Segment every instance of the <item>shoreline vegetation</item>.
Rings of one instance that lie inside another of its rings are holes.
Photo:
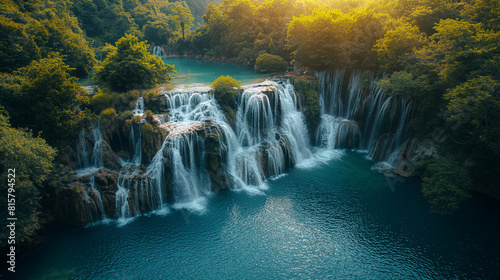
[[[406,152],[400,156],[404,163],[396,174],[421,178],[423,195],[429,202],[431,212],[443,214],[454,213],[466,199],[488,196],[500,200],[500,10],[498,1],[469,0],[461,2],[389,0],[367,1],[271,0],[261,1],[245,0],[205,2],[203,8],[189,1],[163,2],[122,0],[116,2],[85,0],[66,1],[8,0],[0,3],[0,41],[0,110],[2,141],[13,135],[14,144],[2,145],[0,172],[6,182],[8,168],[14,164],[30,164],[18,178],[19,211],[18,239],[21,244],[37,243],[41,230],[55,218],[50,209],[58,208],[55,194],[72,198],[81,196],[83,187],[70,179],[80,160],[75,148],[82,142],[90,148],[89,133],[97,123],[108,130],[102,137],[111,150],[138,135],[145,137],[141,149],[150,161],[161,145],[163,135],[155,117],[167,114],[160,91],[172,88],[170,73],[175,73],[175,65],[169,65],[152,53],[154,46],[160,47],[163,58],[188,57],[214,62],[236,63],[276,77],[292,80],[314,144],[324,104],[320,104],[320,96],[335,78],[341,82],[339,101],[346,97],[352,76],[359,75],[362,97],[367,99],[374,87],[378,87],[392,100],[404,100],[412,104],[408,114]],[[235,126],[235,96],[223,102],[227,119]],[[92,83],[92,78],[98,86],[93,94],[88,94],[80,85]],[[134,115],[141,97],[148,111]],[[394,143],[392,131],[375,140]],[[401,115],[404,110],[394,105],[391,115]],[[354,147],[358,136],[353,136],[345,147]],[[411,158],[410,153],[425,149],[418,158]],[[6,201],[1,201],[0,208],[7,209]],[[134,157],[124,152],[117,157]],[[317,73],[326,73],[320,82]],[[216,140],[220,135],[208,135]],[[0,191],[6,193],[6,185]]]

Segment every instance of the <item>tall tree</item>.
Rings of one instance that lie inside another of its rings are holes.
[[[116,90],[123,91],[135,88],[149,88],[161,83],[168,82],[170,78],[168,72],[174,72],[174,65],[165,65],[161,59],[147,51],[149,46],[146,42],[142,42],[135,36],[127,34],[116,42],[115,47],[110,47],[110,51],[102,63],[96,68],[95,79],[100,82],[107,84]]]

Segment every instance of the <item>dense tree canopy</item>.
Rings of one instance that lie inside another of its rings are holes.
[[[293,18],[288,28],[287,47],[292,50],[295,64],[301,66],[305,66],[317,70],[350,68],[373,69],[375,66],[375,55],[373,48],[375,42],[383,36],[387,25],[388,17],[382,14],[375,13],[371,10],[359,9],[352,10],[348,13],[344,13],[339,10],[315,10],[311,15]]]
[[[284,71],[288,65],[288,64],[282,57],[275,55],[265,53],[258,56],[254,67],[256,71],[261,72],[275,72]]]
[[[166,1],[148,0],[144,1],[134,0],[118,0],[114,1],[92,0],[75,0],[71,8],[72,12],[76,15],[87,35],[95,40],[97,44],[101,46],[106,43],[113,44],[126,33],[135,35],[142,40],[146,40],[152,44],[157,45],[162,45],[170,43],[183,36],[184,32],[193,26],[193,17],[188,5],[185,1]]]
[[[90,113],[82,108],[88,103],[87,94],[70,74],[71,68],[64,63],[61,56],[55,54],[46,58],[32,62],[27,66],[16,71],[11,74],[5,74],[0,77],[0,101],[5,107],[11,116],[13,125],[17,127],[27,127],[42,135],[48,143],[56,147],[61,148],[70,143],[90,122]]]
[[[20,67],[28,65],[31,61],[46,57],[53,52],[59,52],[66,62],[72,69],[72,74],[79,76],[85,76],[90,72],[95,63],[94,52],[79,26],[78,20],[69,13],[69,2],[62,0],[46,1],[42,2],[33,0],[16,1],[8,0],[0,2],[0,72],[10,72]]]
[[[433,212],[444,214],[449,214],[458,209],[460,205],[466,198],[470,197],[468,191],[471,185],[471,181],[467,170],[459,164],[453,161],[441,157],[440,159],[436,160],[428,166],[423,178],[422,190],[424,195],[429,201],[432,213]]]
[[[5,199],[1,200],[0,205],[3,209],[7,210],[8,179],[14,179],[13,184],[15,192],[13,194],[15,198],[15,216],[17,217],[16,226],[16,241],[18,242],[31,239],[30,238],[39,227],[39,221],[38,217],[40,212],[40,191],[52,170],[52,162],[56,154],[55,150],[46,144],[45,140],[39,137],[33,137],[30,131],[23,129],[16,129],[11,127],[4,112],[0,114],[0,174],[1,180],[6,183],[0,185],[0,191],[5,194]],[[8,174],[14,174],[14,177],[8,177]],[[8,171],[13,168],[15,171]],[[2,225],[5,226],[3,220]]]

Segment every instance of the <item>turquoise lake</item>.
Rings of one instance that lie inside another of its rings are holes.
[[[236,64],[221,62],[217,62],[201,60],[197,60],[191,57],[172,57],[163,59],[166,64],[174,64],[175,68],[178,73],[171,74],[173,84],[185,84],[200,83],[209,84],[222,75],[224,76],[228,75],[243,83],[249,83],[264,79],[265,75],[255,72],[253,68]]]
[[[450,216],[430,215],[417,183],[411,180],[392,181],[370,170],[374,162],[365,158],[367,154],[344,150],[333,159],[304,168],[294,168],[287,175],[268,181],[269,189],[262,195],[253,195],[240,191],[223,191],[210,197],[205,211],[196,213],[173,209],[166,215],[153,214],[139,217],[121,227],[115,222],[88,227],[60,226],[50,234],[49,241],[32,255],[23,259],[18,265],[17,275],[22,279],[498,279],[500,272],[498,268],[500,243],[498,237],[500,230],[498,217],[485,210],[477,201],[471,200],[458,212]]]

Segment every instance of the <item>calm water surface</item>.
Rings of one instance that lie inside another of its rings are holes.
[[[33,254],[18,263],[16,276],[22,279],[500,279],[499,262],[500,243],[498,236],[500,229],[498,218],[485,210],[475,201],[469,201],[462,210],[450,217],[430,214],[416,182],[408,180],[394,184],[383,176],[370,170],[373,162],[366,159],[366,154],[347,151],[336,158],[314,166],[293,169],[285,176],[268,181],[269,189],[262,195],[251,195],[242,191],[224,191],[210,197],[205,211],[197,213],[171,209],[169,214],[141,216],[121,227],[115,221],[86,228],[64,226],[50,235],[49,242]]]
[[[243,83],[248,83],[257,81],[265,78],[265,75],[255,72],[253,68],[241,65],[222,62],[215,62],[200,60],[190,57],[174,57],[163,59],[166,64],[174,64],[175,68],[178,73],[170,74],[173,77],[172,84],[183,84],[200,83],[209,84],[222,75],[228,75]]]

